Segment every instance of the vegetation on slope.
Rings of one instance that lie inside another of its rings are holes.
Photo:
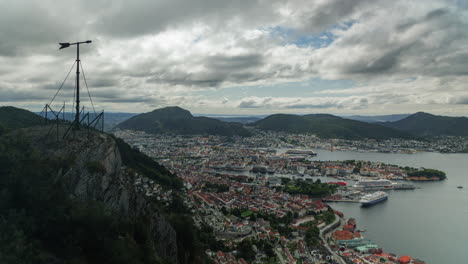
[[[123,122],[117,126],[118,128],[142,131],[155,134],[169,134],[192,135],[211,135],[232,136],[236,135],[243,136],[249,136],[250,134],[241,124],[224,122],[213,118],[203,117],[195,117],[191,115],[189,111],[183,109],[178,107],[165,107],[167,108],[157,109],[151,112],[138,115],[131,118]]]
[[[404,169],[408,176],[409,177],[422,177],[430,179],[432,178],[436,178],[439,180],[444,180],[447,178],[445,172],[439,170],[423,168],[424,169],[418,169],[406,167]]]
[[[468,136],[468,117],[451,117],[434,115],[422,112],[418,112],[404,119],[394,122],[381,122],[380,125],[396,129],[420,136]]]
[[[305,241],[308,246],[315,246],[319,245],[320,241],[320,230],[315,226],[308,228],[305,234]]]
[[[321,183],[320,179],[318,179],[314,182],[310,182],[299,180],[292,180],[288,178],[282,177],[281,179],[283,187],[283,191],[293,195],[300,194],[307,195],[314,198],[321,198],[332,194],[336,191],[337,187],[336,185],[332,185],[325,183]]]
[[[51,175],[57,175],[58,169],[69,166],[72,161],[64,159],[59,160],[41,157],[25,138],[19,137],[14,140],[0,140],[0,263],[163,263],[152,250],[150,246],[150,235],[145,218],[137,221],[115,216],[105,208],[104,204],[97,202],[81,202],[70,199]]]
[[[275,114],[258,121],[253,124],[256,127],[263,130],[268,130],[280,132],[310,134],[315,134],[322,138],[364,139],[365,138],[379,139],[398,138],[410,138],[411,136],[406,133],[389,128],[374,124],[353,120],[343,118],[327,114],[314,114],[301,116],[297,115],[283,114]]]
[[[173,174],[169,172],[169,170],[152,159],[137,149],[133,148],[122,140],[122,139],[114,137],[114,139],[116,142],[122,159],[122,163],[128,167],[164,186],[167,186],[175,189],[179,189],[183,187],[182,181]]]
[[[29,139],[18,133],[13,137],[1,137],[0,143],[0,263],[8,264],[13,263],[35,264],[46,263],[74,263],[78,264],[93,263],[170,263],[168,259],[163,259],[155,250],[153,243],[165,243],[165,240],[155,241],[149,229],[151,220],[146,217],[130,218],[110,211],[104,202],[94,201],[84,201],[72,199],[57,180],[58,173],[63,173],[73,166],[75,161],[73,157],[51,158],[40,154],[40,150],[36,149]],[[175,194],[168,208],[160,208],[163,217],[167,219],[176,232],[178,258],[181,263],[205,263],[205,258],[202,250],[209,243],[215,244],[216,240],[212,236],[204,234],[194,227],[190,214],[182,202],[182,194],[173,189]],[[180,181],[166,169],[123,142],[118,142],[125,165],[148,175],[168,188],[181,187]],[[95,164],[89,163],[86,167],[98,174],[103,169]]]
[[[190,210],[183,204],[184,195],[178,191],[183,187],[182,181],[175,175],[169,172],[169,170],[138,150],[133,148],[122,140],[118,138],[115,138],[123,163],[131,169],[153,180],[157,183],[173,190],[172,199],[168,207],[160,204],[160,209],[163,214],[177,233],[178,259],[183,260],[188,263],[204,263],[208,261],[205,256],[203,251],[208,248],[213,249],[223,249],[221,243],[214,237],[212,228],[207,226],[202,226],[200,230],[195,227],[192,219]]]
[[[14,107],[10,106],[0,106],[0,134],[3,131],[12,129],[28,127],[43,124],[44,119],[38,115],[27,110]]]

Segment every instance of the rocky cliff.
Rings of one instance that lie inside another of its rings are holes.
[[[177,236],[175,230],[155,206],[149,202],[143,194],[135,190],[132,177],[128,174],[122,161],[118,147],[115,141],[111,136],[97,132],[79,131],[68,140],[56,142],[54,136],[46,136],[46,127],[23,130],[22,132],[38,151],[40,156],[49,160],[60,160],[61,164],[53,178],[54,185],[60,186],[74,200],[83,202],[94,201],[102,202],[113,215],[135,221],[144,221],[149,229],[152,237],[152,245],[159,258],[169,260],[174,263],[179,263],[177,255]]]

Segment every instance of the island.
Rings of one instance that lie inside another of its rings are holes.
[[[446,174],[445,172],[433,169],[428,169],[424,168],[418,169],[405,167],[404,170],[407,174],[406,180],[413,181],[441,181],[447,179]]]

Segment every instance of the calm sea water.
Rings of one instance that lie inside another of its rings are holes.
[[[448,180],[440,182],[415,182],[421,189],[410,191],[389,191],[389,197],[387,201],[368,208],[362,208],[359,204],[351,203],[329,203],[333,208],[343,212],[346,217],[356,218],[358,229],[365,230],[364,236],[372,240],[382,247],[385,252],[401,255],[405,254],[415,258],[419,258],[431,264],[468,263],[468,154],[450,154],[428,153],[405,154],[367,153],[358,152],[317,150],[318,156],[314,160],[346,160],[351,159],[360,160],[377,161],[404,166],[421,167],[438,169],[446,172]],[[458,189],[457,185],[463,185],[464,189]]]

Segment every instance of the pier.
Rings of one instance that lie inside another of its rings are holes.
[[[358,200],[346,199],[322,199],[323,202],[344,202],[355,203],[359,203],[359,201]]]

